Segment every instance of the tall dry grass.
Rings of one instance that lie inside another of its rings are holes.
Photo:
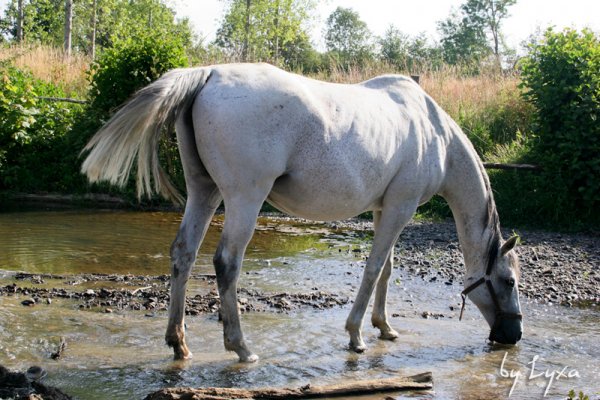
[[[457,119],[463,110],[477,111],[497,106],[512,94],[519,94],[518,88],[519,80],[516,76],[490,72],[483,73],[475,76],[465,76],[449,67],[439,71],[429,72],[420,76],[420,84],[427,93],[433,97],[440,106],[454,118]]]
[[[76,52],[68,58],[63,51],[54,47],[48,46],[28,44],[20,44],[18,45],[4,46],[0,47],[0,62],[8,62],[15,66],[29,71],[37,78],[54,84],[62,88],[66,95],[74,97],[83,98],[87,95],[88,87],[87,73],[89,69],[90,62],[90,58]]]
[[[448,66],[439,70],[425,72],[419,75],[419,85],[447,112],[456,119],[466,110],[470,112],[477,112],[488,108],[498,106],[500,102],[505,102],[507,96],[517,101],[514,95],[518,95],[518,88],[519,80],[517,76],[509,74],[504,74],[489,70],[477,75],[467,75],[459,68]],[[347,68],[342,68],[334,65],[329,71],[324,71],[311,75],[313,78],[336,83],[357,83],[370,79],[379,75],[399,73],[395,67],[382,62],[375,62],[360,66],[351,66]]]

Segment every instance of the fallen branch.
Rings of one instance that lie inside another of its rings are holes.
[[[148,286],[144,287],[138,288],[132,291],[131,294],[133,296],[137,294],[137,293],[146,290],[151,289],[154,287],[152,286]]]
[[[431,372],[406,377],[402,376],[393,378],[359,381],[323,386],[314,386],[307,385],[300,388],[275,388],[253,389],[223,388],[170,388],[162,389],[147,396],[144,400],[222,400],[243,399],[247,400],[270,399],[306,399],[328,397],[339,397],[411,390],[429,390],[433,388],[433,380]]]
[[[57,360],[61,358],[65,350],[67,345],[66,341],[64,337],[60,337],[60,342],[57,348],[57,352],[52,353],[50,357],[54,360]]]
[[[47,97],[39,96],[41,97],[36,97],[40,100],[50,101],[61,102],[65,102],[79,104],[86,104],[89,102],[85,100],[74,99],[70,98],[49,97]]]
[[[488,169],[512,170],[522,170],[539,171],[543,168],[537,165],[525,164],[511,164],[495,163],[483,162],[485,168]]]

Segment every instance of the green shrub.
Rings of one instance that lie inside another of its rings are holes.
[[[62,156],[54,151],[56,144],[62,141],[72,124],[74,116],[80,107],[72,104],[48,101],[39,99],[40,96],[51,97],[65,97],[58,87],[35,78],[29,73],[13,66],[1,65],[0,71],[0,124],[0,189],[25,190],[31,191],[48,190],[49,183],[59,179],[57,165],[62,161]]]
[[[155,35],[146,33],[134,38],[118,41],[114,46],[103,51],[91,67],[91,87],[90,91],[91,109],[102,114],[108,114],[123,103],[136,91],[157,79],[166,72],[174,68],[187,66],[187,59],[183,42],[180,38]]]
[[[544,169],[544,189],[550,190],[552,206],[556,209],[554,218],[568,223],[567,217],[576,214],[579,221],[598,222],[600,218],[596,209],[600,204],[600,40],[593,32],[586,30],[579,32],[568,29],[557,33],[549,29],[540,44],[532,45],[529,56],[522,62],[522,91],[524,98],[533,104],[536,110],[534,131],[536,136],[532,155]]]

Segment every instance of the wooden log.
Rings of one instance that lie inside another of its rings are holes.
[[[513,170],[522,170],[539,171],[543,168],[537,165],[525,164],[512,164],[494,163],[484,162],[484,167],[487,169]]]
[[[50,101],[59,102],[65,102],[77,104],[87,104],[88,102],[89,101],[69,98],[53,97],[38,96],[37,98],[40,100]]]
[[[222,388],[213,387],[205,388],[166,388],[148,395],[144,400],[223,400],[242,399],[249,400],[270,399],[274,400],[281,399],[309,399],[327,397],[340,397],[412,390],[429,390],[433,388],[433,380],[431,372],[428,372],[407,377],[403,376],[390,378],[360,381],[354,381],[332,385],[322,386],[314,386],[308,385],[298,388],[272,388],[256,389]]]

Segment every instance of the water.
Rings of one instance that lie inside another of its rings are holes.
[[[519,374],[511,398],[540,399],[548,387],[548,398],[565,398],[570,389],[582,390],[594,399],[600,390],[600,332],[598,312],[524,302],[525,324],[524,338],[517,347],[503,348],[490,347],[486,342],[488,328],[473,305],[468,305],[466,319],[458,323],[457,312],[448,308],[458,306],[460,287],[426,282],[395,269],[390,289],[388,309],[392,324],[402,335],[395,343],[377,340],[377,331],[365,323],[364,334],[369,350],[360,356],[346,350],[348,338],[343,328],[350,305],[321,311],[309,309],[290,313],[247,313],[241,318],[250,347],[262,357],[258,364],[240,365],[235,355],[223,350],[221,326],[214,314],[187,318],[189,346],[195,357],[189,362],[174,362],[163,338],[166,321],[166,311],[147,318],[144,312],[120,311],[110,314],[80,309],[73,300],[55,299],[51,305],[22,306],[20,297],[0,297],[0,364],[22,371],[34,363],[48,369],[46,382],[82,399],[121,399],[142,398],[150,392],[166,386],[213,386],[236,387],[296,386],[338,383],[343,380],[376,378],[433,371],[434,392],[401,394],[395,398],[507,398],[515,378],[503,378],[501,367],[504,358],[504,372]],[[105,212],[68,212],[0,213],[0,286],[13,282],[11,271],[66,274],[82,273],[163,274],[168,272],[168,250],[181,217],[174,213]],[[257,232],[249,248],[240,286],[275,292],[307,292],[314,288],[353,297],[360,282],[364,260],[350,249],[368,248],[368,242],[352,231],[330,231],[321,226],[292,223],[279,219],[261,218]],[[197,272],[212,273],[211,260],[223,219],[217,216],[211,227],[197,263]],[[48,359],[62,335],[69,344],[60,362]],[[424,311],[444,314],[444,319],[422,318]],[[47,281],[52,285],[65,285],[63,281]],[[192,284],[189,294],[201,289]],[[537,376],[545,373],[555,379]],[[382,399],[381,395],[364,398]]]

